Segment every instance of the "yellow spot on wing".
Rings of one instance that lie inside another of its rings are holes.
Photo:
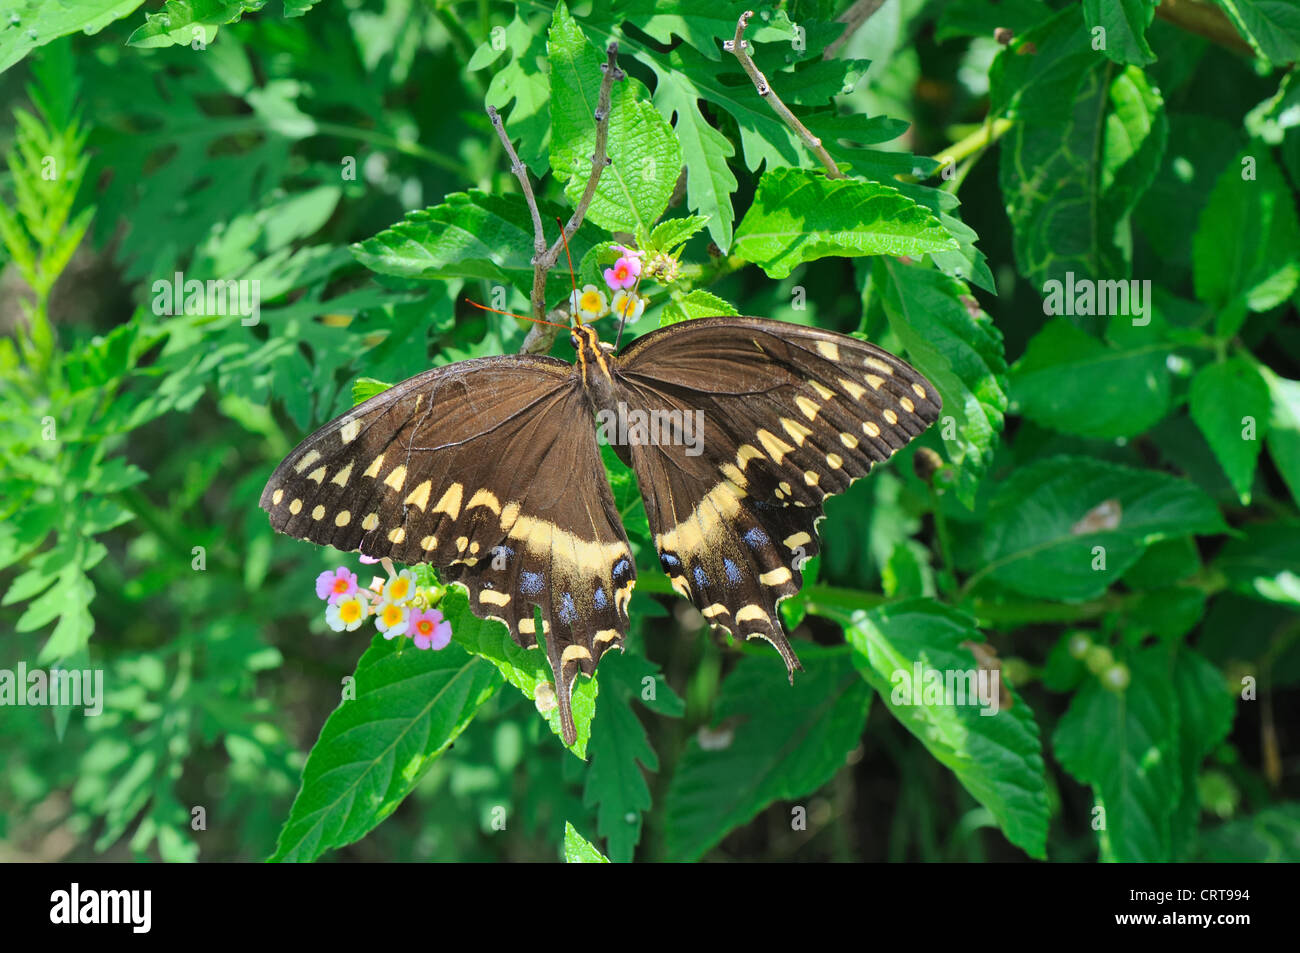
[[[785,431],[795,442],[799,446],[803,446],[805,440],[812,432],[809,428],[791,419],[782,417],[781,422],[782,426]]]
[[[829,400],[833,398],[836,393],[817,380],[810,380],[808,384],[821,396],[823,400]]]
[[[322,505],[317,505],[313,510],[311,516],[312,520],[319,520],[323,518],[325,514],[325,507]]]
[[[864,361],[864,365],[879,371],[884,374],[892,376],[894,372],[892,367],[886,363],[874,357],[867,357]]]
[[[377,477],[383,462],[384,454],[381,453],[373,459],[369,466],[363,474],[364,476],[373,478]]]
[[[273,505],[279,505],[283,497],[284,493],[283,488],[278,488],[273,492],[272,501]]]
[[[794,448],[765,429],[760,429],[756,435],[764,448],[777,464],[781,465],[786,454],[793,452]]]
[[[398,544],[402,543],[405,538],[405,529],[399,526],[389,532],[388,539],[391,543]]]
[[[750,444],[743,444],[738,450],[736,460],[737,466],[744,470],[749,460],[754,459],[766,459],[762,453]]]
[[[499,606],[507,606],[512,599],[508,594],[494,590],[483,589],[479,594],[479,602]]]
[[[471,509],[480,506],[488,508],[495,514],[500,515],[501,511],[501,505],[499,500],[494,493],[486,489],[478,489],[470,499],[466,509]]]
[[[326,474],[326,466],[321,466],[308,475],[307,479],[320,484],[323,480]]]
[[[582,645],[573,644],[566,647],[562,654],[561,660],[562,664],[566,664],[572,661],[580,659],[589,659],[592,657],[590,651]]]
[[[378,527],[379,519],[377,512],[372,512],[365,517],[362,522],[362,528],[366,531],[372,531]]]
[[[810,486],[816,486],[819,482],[819,475],[814,471],[809,470],[804,472],[804,478],[806,483]]]
[[[915,405],[908,397],[902,397],[898,399],[900,405],[907,413],[915,413]]]
[[[798,395],[795,399],[796,404],[804,415],[810,420],[814,420],[820,409],[820,405],[803,395]]]
[[[866,389],[855,382],[841,377],[838,382],[843,389],[853,397],[854,400],[860,400],[865,393]]]
[[[891,426],[897,424],[898,418],[896,414],[890,409],[885,409],[882,413],[885,419]]]
[[[335,522],[336,527],[345,527],[350,523],[351,517],[350,511],[346,510],[343,510],[336,515],[334,523]]]
[[[430,551],[436,548],[437,544],[437,540],[435,536],[429,535],[420,540],[420,545],[423,550]]]
[[[318,460],[320,459],[320,453],[313,449],[304,455],[294,466],[295,472],[301,473]]]
[[[345,487],[352,471],[353,466],[353,462],[349,461],[346,466],[333,477],[330,482],[341,487]]]
[[[290,503],[289,508],[291,514],[296,515],[302,510],[302,503],[301,499],[295,499]]]
[[[858,437],[845,431],[840,434],[840,440],[847,448],[852,449],[856,448],[859,443]]]
[[[417,506],[423,511],[426,509],[431,491],[431,481],[425,480],[416,487],[404,500],[404,504],[409,505]]]
[[[833,469],[838,469],[842,467],[843,461],[841,457],[835,453],[831,453],[826,456],[827,464]]]
[[[913,383],[912,386],[912,390],[922,399],[927,399],[927,395],[924,387],[919,384]]]
[[[879,376],[869,374],[865,376],[868,383],[874,390],[878,390],[884,385],[884,379]]]
[[[399,464],[389,475],[383,482],[386,485],[394,489],[400,491],[403,487],[407,472],[405,465]]]
[[[783,566],[762,574],[759,577],[760,583],[770,586],[783,584],[791,581],[792,577],[791,573],[788,567]]]
[[[834,361],[838,361],[840,357],[838,347],[834,342],[820,340],[816,342],[816,347],[819,353],[828,360]]]
[[[352,418],[341,427],[339,433],[343,443],[349,443],[357,437],[360,431],[361,423],[360,418]]]
[[[742,607],[735,613],[734,618],[737,623],[749,621],[761,621],[769,618],[760,606],[751,604]]]
[[[875,438],[879,438],[881,434],[880,428],[873,421],[865,421],[862,426],[865,433],[869,436]]]
[[[463,485],[456,482],[451,484],[433,508],[432,513],[446,513],[454,520],[459,518],[463,495]]]
[[[811,542],[811,536],[806,532],[799,532],[788,537],[783,541],[786,546],[793,550],[798,547],[803,546]]]
[[[728,612],[727,607],[720,603],[714,603],[701,610],[702,615],[711,619]]]

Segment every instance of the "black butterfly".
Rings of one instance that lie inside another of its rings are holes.
[[[474,613],[506,624],[518,645],[537,647],[536,605],[568,744],[576,738],[570,695],[578,672],[591,676],[605,650],[623,644],[636,568],[600,458],[594,417],[613,423],[621,412],[628,440],[614,449],[636,472],[663,570],[710,622],[738,636],[766,638],[780,652],[790,673],[801,667],[777,617],[777,603],[799,591],[803,562],[818,552],[816,528],[826,496],[840,492],[925,430],[939,415],[942,401],[933,385],[902,360],[871,344],[837,333],[754,317],[713,317],[687,321],[649,332],[618,355],[586,324],[573,329],[576,364],[531,354],[471,359],[424,372],[369,399],[309,436],[276,468],[259,501],[276,529],[301,539],[408,564],[430,563],[467,588]]]

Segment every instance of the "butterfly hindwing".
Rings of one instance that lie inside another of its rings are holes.
[[[503,621],[520,646],[544,645],[555,679],[566,743],[577,737],[569,703],[576,673],[592,674],[604,650],[622,643],[635,573],[631,553],[604,473],[585,397],[568,364],[546,357],[512,356],[473,360],[428,371],[375,396],[312,434],[281,463],[268,483],[260,502],[277,530],[318,543],[409,564],[430,563],[441,570],[444,579],[464,584],[475,615]],[[533,606],[541,608],[542,632],[537,633]]]
[[[632,410],[696,414],[700,430],[696,448],[672,441],[633,441],[630,450],[663,566],[677,590],[691,599],[709,621],[739,636],[767,638],[781,653],[791,671],[799,665],[775,611],[781,600],[799,591],[803,563],[819,551],[816,529],[825,497],[840,492],[927,428],[938,416],[941,404],[936,389],[905,362],[868,343],[830,332],[760,318],[701,318],[656,331],[635,341],[619,359],[619,398]]]

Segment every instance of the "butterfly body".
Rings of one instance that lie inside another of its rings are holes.
[[[476,615],[501,620],[521,646],[544,645],[554,674],[565,740],[575,737],[569,698],[578,671],[591,676],[603,652],[623,643],[637,568],[601,463],[595,422],[617,420],[621,426],[601,429],[638,477],[660,563],[676,591],[692,601],[709,622],[744,638],[764,638],[778,649],[791,673],[800,665],[776,615],[779,602],[798,591],[803,563],[818,552],[816,530],[825,497],[840,492],[937,420],[941,403],[934,387],[906,363],[873,345],[845,335],[756,317],[701,318],[653,331],[617,354],[587,325],[573,329],[574,364],[535,354],[480,358],[428,371],[373,397],[311,435],[279,464],[260,501],[276,530],[348,551],[437,566],[446,580],[465,584]]]

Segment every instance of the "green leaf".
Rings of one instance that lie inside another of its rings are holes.
[[[829,179],[818,173],[792,168],[780,168],[763,173],[753,203],[737,230],[732,253],[761,267],[772,278],[785,278],[798,264],[830,256],[899,255],[917,256],[959,247],[932,212],[886,184],[848,179]]]
[[[1264,148],[1254,148],[1232,160],[1218,178],[1199,221],[1192,248],[1196,296],[1217,309],[1216,335],[1226,338],[1237,334],[1248,311],[1263,311],[1277,306],[1292,294],[1300,280],[1300,226],[1290,188]]]
[[[1212,500],[1191,482],[1154,471],[1138,470],[1090,458],[1061,456],[1040,460],[1019,469],[1001,484],[988,509],[980,547],[979,570],[967,583],[968,590],[980,579],[991,578],[1011,590],[1037,597],[1070,600],[1096,598],[1141,556],[1148,545],[1162,539],[1227,532],[1226,526]]]
[[[1279,66],[1300,60],[1300,7],[1290,0],[1216,0],[1241,35],[1260,56]]]
[[[612,86],[607,146],[610,163],[604,170],[586,216],[590,221],[611,231],[648,232],[666,208],[682,166],[682,148],[669,125],[646,98],[647,93],[641,83],[630,76]],[[562,2],[556,8],[548,39],[551,86],[551,166],[558,178],[566,181],[565,193],[576,207],[583,194],[591,172],[596,140],[596,111],[605,58],[593,48]]]
[[[1197,780],[1203,762],[1229,734],[1234,716],[1234,703],[1221,672],[1198,652],[1183,648],[1175,656],[1172,675],[1178,707],[1178,741],[1180,753],[1181,797],[1172,820],[1172,846],[1174,859],[1187,859],[1195,842],[1202,805]]]
[[[805,797],[831,779],[857,744],[863,730],[871,696],[845,652],[830,651],[801,643],[798,650],[805,668],[789,686],[775,657],[769,653],[743,657],[724,681],[714,707],[713,734],[719,738],[707,751],[694,737],[679,762],[666,796],[665,840],[669,860],[698,860],[732,830],[748,822],[773,801]]]
[[[669,219],[658,224],[651,232],[648,251],[653,252],[675,253],[679,246],[705,227],[708,222],[708,216],[691,215],[686,217]]]
[[[1237,820],[1201,834],[1199,840],[1200,860],[1216,862],[1254,863],[1267,862],[1300,863],[1300,802],[1287,802],[1266,808],[1251,816]]]
[[[1099,62],[1088,44],[1080,7],[1071,6],[1000,53],[990,72],[992,100],[1018,121],[1001,142],[1000,179],[1013,229],[1016,260],[1020,272],[1040,287],[1050,280],[1064,281],[1071,272],[1081,277],[1119,279],[1129,275],[1129,212],[1153,179],[1165,147],[1167,129],[1162,100],[1136,66],[1116,73],[1112,64]],[[1025,55],[1028,43],[1036,44],[1037,53]]]
[[[642,771],[659,771],[659,760],[632,706],[632,698],[645,699],[647,690],[644,680],[651,679],[655,709],[679,717],[684,713],[684,703],[667,684],[657,666],[642,657],[626,653],[611,653],[601,661],[600,676],[604,691],[593,728],[590,748],[591,762],[584,790],[584,803],[589,807],[597,807],[597,830],[606,840],[608,856],[615,862],[630,862],[641,836],[642,816],[652,805],[651,795]]]
[[[220,26],[239,21],[244,13],[260,11],[267,0],[166,0],[159,12],[146,14],[146,23],[133,32],[127,41],[127,45],[145,48],[167,47],[174,45],[189,45],[195,41],[201,41],[204,47],[213,42]]]
[[[1095,44],[1098,26],[1104,30],[1104,45],[1100,48],[1106,56],[1117,63],[1141,66],[1155,62],[1156,56],[1147,42],[1145,34],[1152,21],[1158,0],[1084,0],[1083,7],[1086,24]]]
[[[836,613],[832,617],[844,627],[856,667],[890,711],[943,764],[953,771],[960,783],[992,813],[1006,837],[1033,857],[1045,858],[1049,810],[1046,779],[1037,724],[1027,704],[1017,697],[1011,709],[998,710],[998,684],[982,698],[965,697],[968,686],[973,692],[978,664],[973,652],[962,643],[985,641],[972,619],[931,599],[914,599],[852,614]],[[951,673],[971,681],[960,681],[960,695],[931,699],[926,688],[936,677],[940,686]]]
[[[272,861],[312,861],[328,850],[359,840],[396,809],[431,764],[455,740],[484,702],[500,688],[501,678],[488,662],[470,655],[455,642],[441,651],[421,651],[405,640],[388,641],[378,634],[358,663],[355,675],[355,699],[347,700],[329,716],[307,760],[300,789],[283,828]],[[465,606],[448,614],[456,629],[472,617]]]
[[[1300,504],[1300,381],[1285,380],[1263,367],[1261,371],[1269,388],[1271,403],[1271,411],[1268,428],[1267,445],[1271,456],[1296,502]]]
[[[876,264],[874,273],[884,285],[883,306],[892,330],[904,344],[910,361],[937,387],[944,405],[938,431],[944,442],[944,450],[956,473],[955,493],[969,508],[973,503],[976,488],[995,451],[1007,406],[1006,366],[1001,335],[965,284],[934,269],[883,259]]]
[[[493,69],[485,101],[500,111],[508,133],[517,144],[517,154],[534,173],[540,175],[546,171],[551,132],[550,102],[551,94],[549,76],[542,67],[547,55],[545,32],[530,25],[517,11],[514,19],[505,27],[502,38],[510,58],[506,65]],[[466,68],[472,70],[481,69],[495,62],[496,56],[479,56],[477,52]],[[489,39],[484,48],[491,52],[493,43]]]
[[[1238,357],[1218,363],[1207,364],[1197,372],[1190,389],[1190,413],[1213,450],[1243,504],[1249,504],[1256,465],[1270,418],[1270,390],[1254,364]]]
[[[566,863],[610,863],[609,859],[604,856],[589,842],[580,835],[571,823],[566,821],[563,848],[563,858]]]
[[[7,70],[34,49],[62,36],[80,31],[89,34],[95,34],[114,21],[127,16],[141,5],[142,0],[63,0],[56,3],[31,3],[24,5],[21,13],[17,7],[4,11],[4,20],[0,24],[0,72]]]
[[[730,140],[707,121],[700,110],[700,95],[687,80],[668,83],[660,82],[654,94],[653,100],[660,113],[668,119],[674,119],[673,132],[681,146],[684,164],[687,171],[687,204],[708,218],[708,225],[713,241],[723,250],[730,249],[733,237],[734,210],[730,197],[736,190],[738,184],[728,162],[736,153]]]
[[[444,204],[407,213],[405,220],[350,248],[354,257],[375,272],[401,277],[427,279],[459,277],[481,279],[511,286],[528,296],[533,282],[533,232],[530,215],[521,195],[497,197],[475,190],[471,192],[447,194]],[[561,301],[570,289],[569,276],[553,269],[547,281],[548,301]],[[575,260],[580,260],[594,242],[594,233],[584,226],[568,243]],[[558,206],[540,203],[543,221],[553,221],[561,212]]]
[[[1300,607],[1300,522],[1292,521],[1249,524],[1243,528],[1243,536],[1228,541],[1213,564],[1214,568],[1223,573],[1232,589],[1252,598]]]
[[[984,0],[950,0],[942,9],[937,20],[935,38],[939,43],[955,37],[990,37],[998,27],[1010,29],[1017,35],[1025,32],[1052,15],[1053,11],[1041,0],[1007,0],[994,4]]]
[[[525,649],[515,643],[506,626],[496,621],[479,619],[469,611],[466,590],[458,584],[449,589],[443,600],[445,616],[459,618],[453,625],[453,637],[470,652],[491,662],[510,684],[514,685],[530,703],[535,703],[539,686],[548,685],[555,690],[551,668],[542,648]],[[572,693],[572,712],[576,730],[576,741],[569,749],[579,758],[586,760],[598,690],[596,677],[581,676],[575,681]],[[543,715],[555,735],[564,743],[558,704]]]
[[[1181,794],[1181,769],[1178,744],[1179,730],[1177,694],[1171,678],[1169,653],[1161,646],[1138,651],[1127,660],[1132,680],[1124,692],[1107,691],[1097,679],[1089,679],[1075,696],[1053,735],[1053,750],[1062,767],[1081,783],[1092,786],[1097,806],[1105,813],[1088,818],[1099,833],[1101,860],[1129,862],[1158,862],[1172,860],[1171,822]]]
[[[703,317],[722,315],[736,315],[740,313],[730,303],[703,289],[695,289],[686,294],[670,301],[662,310],[660,320],[661,327],[687,320]]]
[[[369,377],[359,377],[352,385],[352,402],[354,407],[392,387],[392,384]]]
[[[1011,398],[1021,414],[1037,423],[1066,433],[1099,438],[1131,437],[1146,431],[1165,417],[1170,406],[1170,376],[1167,365],[1170,345],[1158,339],[1139,344],[1131,339],[1126,346],[1115,346],[1095,339],[1065,318],[1053,318],[1031,339],[1024,354],[1011,370]]]

